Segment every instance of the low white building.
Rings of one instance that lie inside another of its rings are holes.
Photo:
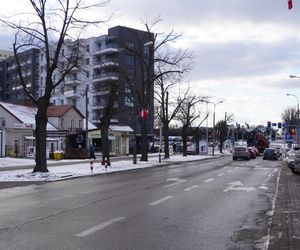
[[[64,152],[66,148],[66,138],[75,135],[76,145],[72,147],[75,149],[81,148],[82,149],[87,148],[91,144],[96,145],[96,150],[101,152],[101,136],[100,129],[97,128],[89,122],[88,125],[88,140],[85,139],[86,134],[85,121],[84,117],[78,109],[71,105],[59,105],[55,106],[49,106],[48,111],[47,138],[47,157],[53,156],[53,151],[60,151]],[[37,108],[0,102],[0,157],[10,156],[21,157],[35,157],[35,138],[34,134],[35,124],[35,115],[37,111]],[[130,134],[134,131],[128,126],[121,126],[111,125],[109,138],[110,142],[110,151],[112,155],[129,155],[129,144]],[[76,139],[80,137],[81,138],[80,142]]]
[[[2,157],[6,156],[27,157],[34,157],[35,151],[35,139],[34,135],[35,123],[35,115],[38,109],[36,108],[0,102],[0,141],[0,156]],[[47,125],[47,132],[54,134],[59,134],[59,130],[54,126],[50,122]],[[47,141],[48,143],[54,139],[48,136]],[[63,134],[61,137],[56,139],[60,142],[63,137]]]

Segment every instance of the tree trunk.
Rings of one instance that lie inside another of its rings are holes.
[[[108,135],[109,125],[105,124],[101,124],[100,129],[101,129],[101,133],[102,151],[102,160],[101,164],[104,165],[105,165],[106,162],[108,167],[109,166],[111,165],[110,161],[109,148],[109,140]]]
[[[48,172],[47,165],[46,148],[47,128],[47,121],[48,123],[47,113],[48,105],[42,101],[41,100],[38,104],[38,110],[36,115],[35,116],[35,120],[36,126],[35,130],[36,146],[36,153],[35,160],[36,164],[33,170],[33,172]]]
[[[164,159],[168,159],[170,158],[169,147],[169,129],[168,125],[164,124],[163,128],[164,144]]]
[[[199,145],[200,138],[199,134],[196,134],[195,136],[196,150],[195,154],[198,155],[200,154]]]
[[[188,127],[184,125],[183,128],[182,134],[183,144],[183,156],[187,156],[187,131]]]
[[[140,118],[142,119],[139,119],[141,127],[141,156],[140,161],[148,161],[148,143],[147,126],[147,119],[146,119]]]
[[[223,146],[224,142],[220,140],[220,146],[219,144],[220,153],[223,153]]]

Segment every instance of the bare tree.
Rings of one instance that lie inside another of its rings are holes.
[[[142,81],[139,86],[131,84],[132,96],[133,96],[135,109],[139,114],[146,110],[149,110],[149,104],[153,98],[154,94],[154,86],[155,82],[160,82],[168,77],[175,77],[180,78],[180,74],[190,69],[190,62],[187,60],[192,58],[192,53],[186,50],[186,51],[179,50],[174,52],[170,48],[170,44],[175,42],[183,35],[175,33],[173,29],[167,33],[162,33],[154,32],[158,24],[162,21],[160,18],[155,18],[153,22],[143,21],[148,35],[148,42],[141,40],[137,50],[123,46],[127,52],[134,56],[140,68],[140,72],[142,76]],[[138,118],[141,128],[141,161],[148,161],[148,133],[146,116],[140,116]],[[165,115],[165,125],[168,119]],[[166,96],[161,97],[166,99]],[[165,110],[165,105],[162,109]]]
[[[18,68],[21,85],[26,93],[37,107],[37,113],[35,117],[36,126],[35,130],[36,144],[36,158],[35,156],[36,165],[32,171],[48,172],[46,156],[46,142],[47,132],[46,128],[48,120],[47,111],[52,93],[55,88],[62,83],[65,77],[78,65],[79,59],[79,38],[83,31],[91,25],[96,25],[104,22],[108,20],[96,20],[84,19],[90,15],[83,14],[95,8],[103,7],[110,1],[102,1],[95,4],[82,0],[49,1],[45,0],[29,0],[33,12],[29,14],[24,14],[33,19],[27,23],[25,21],[19,22],[10,21],[10,19],[0,20],[16,31],[15,40],[13,45],[14,53]],[[29,48],[37,48],[43,51],[46,61],[46,74],[44,94],[36,99],[27,85],[26,77],[22,71],[22,65],[19,57],[19,53]],[[73,41],[68,44],[70,47],[69,59],[64,67],[60,69],[59,64],[63,56],[62,50],[67,37]],[[59,76],[54,81],[53,75],[59,71]],[[71,34],[75,34],[73,38]]]
[[[173,65],[170,65],[163,62],[158,63],[157,67],[155,68],[155,72],[157,76],[155,80],[155,99],[158,104],[159,111],[158,116],[160,121],[163,126],[164,148],[164,158],[169,158],[169,126],[170,122],[174,119],[178,112],[182,103],[185,99],[183,98],[179,101],[174,103],[173,104],[171,100],[176,98],[170,98],[170,91],[182,80],[183,74],[191,70],[192,68],[192,62],[193,56],[191,51],[185,50],[183,53],[180,49],[174,52],[174,57],[177,58],[177,62]],[[169,53],[168,49],[163,53]],[[168,57],[166,54],[164,57]]]
[[[297,112],[297,108],[295,107],[288,107],[281,113],[281,117],[283,121],[287,123],[292,125],[296,125],[297,123],[298,116]]]
[[[229,124],[228,123],[232,122],[234,118],[234,116],[233,114],[227,115],[227,113],[225,113],[225,116],[223,120],[218,121],[215,127],[219,131],[218,136],[218,137],[220,144],[219,148],[221,154],[223,151],[223,146],[224,142],[228,139],[227,137],[229,128]]]
[[[183,149],[183,156],[187,156],[187,144],[188,130],[191,126],[194,121],[200,117],[200,113],[198,112],[195,105],[206,100],[206,97],[199,97],[195,95],[188,95],[183,98],[185,99],[180,106],[180,108],[176,117],[181,123],[182,125],[182,129]],[[178,98],[178,103],[181,102],[181,97]]]
[[[209,114],[210,113],[206,113],[204,118],[201,121],[195,129],[194,127],[194,132],[193,130],[196,147],[196,151],[195,154],[198,155],[199,155],[200,151],[199,147],[200,141],[201,132],[200,128],[203,122],[208,118]]]

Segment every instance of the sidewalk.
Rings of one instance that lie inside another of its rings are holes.
[[[0,182],[33,181],[56,181],[65,179],[110,173],[114,172],[134,170],[138,169],[163,166],[184,162],[198,161],[221,156],[217,153],[215,156],[207,155],[189,155],[185,157],[181,155],[172,155],[170,159],[162,159],[160,164],[158,154],[152,154],[148,156],[148,161],[137,161],[137,164],[133,164],[132,156],[124,157],[111,157],[111,166],[104,167],[101,163],[101,159],[99,158],[94,161],[89,159],[81,160],[58,160],[60,161],[48,160],[47,168],[50,172],[38,172],[32,173],[33,168],[35,163],[34,159],[12,158],[8,157],[0,159]]]
[[[300,250],[300,175],[293,174],[288,167],[283,164],[282,166],[280,180],[279,178],[279,183],[277,196],[275,204],[275,209],[271,224],[270,235],[269,250]]]

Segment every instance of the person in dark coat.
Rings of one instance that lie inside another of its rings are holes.
[[[90,155],[90,160],[91,158],[96,159],[95,154],[95,149],[93,145],[90,145],[89,151]]]

